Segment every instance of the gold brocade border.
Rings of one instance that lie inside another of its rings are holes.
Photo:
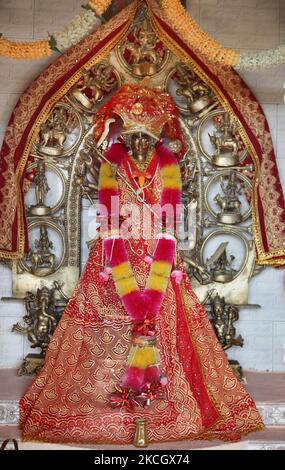
[[[285,249],[270,251],[266,253],[263,246],[259,223],[258,222],[258,205],[257,188],[260,177],[260,163],[253,145],[247,133],[239,119],[238,120],[240,127],[239,131],[242,139],[246,146],[255,165],[255,172],[253,186],[253,206],[252,211],[253,219],[252,223],[253,227],[253,232],[256,249],[256,261],[258,264],[271,265],[285,265],[285,259],[271,259],[275,257],[285,256]],[[201,68],[192,57],[189,57],[182,48],[169,37],[167,33],[158,22],[152,10],[156,7],[150,6],[150,14],[152,26],[156,34],[177,57],[192,68],[215,92],[225,110],[237,119],[237,117],[231,106],[220,89],[208,76]],[[150,5],[154,2],[148,1]]]
[[[69,79],[64,84],[47,102],[43,107],[39,116],[29,133],[25,147],[19,164],[16,173],[16,180],[18,185],[25,168],[31,149],[33,143],[39,131],[41,125],[47,118],[52,108],[69,90],[80,78],[82,72],[82,68],[90,68],[97,63],[104,59],[113,49],[118,42],[124,37],[131,25],[135,16],[139,2],[134,2],[134,4],[128,21],[121,31],[93,57],[87,62]],[[12,260],[21,258],[24,254],[24,243],[25,239],[24,226],[24,205],[22,202],[21,192],[17,190],[18,210],[17,216],[18,232],[18,242],[17,251],[12,253],[4,252],[0,252],[0,259],[3,258]]]

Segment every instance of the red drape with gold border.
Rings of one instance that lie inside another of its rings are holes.
[[[53,105],[62,97],[79,78],[83,67],[89,67],[104,58],[126,34],[131,24],[140,1],[135,1],[97,31],[86,38],[63,55],[47,68],[20,99],[13,113],[7,128],[0,156],[0,258],[15,259],[21,257],[27,248],[27,239],[25,217],[23,202],[23,188],[24,174],[32,143],[39,130],[40,125],[46,118]],[[155,0],[147,0],[154,30],[167,47],[184,62],[193,68],[198,75],[215,91],[223,107],[238,118],[242,126],[242,137],[249,150],[255,166],[255,175],[253,187],[253,228],[257,262],[261,264],[285,265],[285,204],[269,128],[263,111],[257,100],[238,74],[233,69],[216,65],[200,55],[192,48],[175,32],[163,13],[159,8]]]

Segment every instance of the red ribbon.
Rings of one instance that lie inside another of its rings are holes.
[[[142,400],[143,402],[143,406],[149,406],[153,400],[158,399],[164,399],[165,397],[164,393],[160,384],[154,384],[148,383],[145,388],[137,398]]]
[[[117,388],[117,392],[116,392],[111,395],[110,402],[111,406],[115,408],[116,407],[120,407],[120,409],[126,409],[124,410],[130,411],[134,409],[134,407],[139,405],[139,403],[135,400],[135,396],[133,392],[129,389],[127,389],[116,387]]]
[[[156,335],[156,324],[155,319],[145,319],[144,321],[135,325],[133,329],[133,335],[147,336],[151,336],[152,337]]]

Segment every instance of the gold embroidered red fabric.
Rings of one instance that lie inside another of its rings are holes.
[[[111,278],[106,284],[99,277],[102,261],[102,243],[99,237],[92,247],[88,262],[48,348],[44,367],[20,402],[20,418],[24,439],[34,439],[52,442],[103,443],[131,443],[134,437],[137,418],[146,417],[150,442],[190,439],[209,439],[216,438],[233,441],[239,440],[242,435],[263,428],[263,423],[253,401],[231,370],[226,357],[218,342],[203,307],[192,290],[186,275],[180,286],[170,281],[158,321],[158,345],[161,356],[161,368],[168,379],[165,399],[155,401],[147,408],[135,408],[133,412],[111,407],[109,403],[110,395],[119,383],[124,370],[131,342],[131,322],[124,309]],[[152,252],[153,239],[130,239],[128,246],[130,260],[139,286],[144,288],[149,268],[143,257]],[[121,169],[124,177],[120,182],[120,202],[139,204],[141,218],[143,208],[124,181],[134,184],[130,171],[133,164],[131,160],[127,160]],[[158,166],[150,164],[148,171],[152,171],[153,179],[151,184],[145,191],[145,200],[149,205],[160,201],[161,181]]]

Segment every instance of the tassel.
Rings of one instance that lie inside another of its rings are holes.
[[[104,282],[107,282],[109,279],[109,275],[105,272],[103,271],[99,273],[99,275],[100,279]]]
[[[180,284],[183,278],[183,272],[179,270],[174,270],[173,272],[172,270],[171,276],[174,280],[177,283],[175,284]]]
[[[106,266],[104,269],[104,273],[107,273],[105,274],[110,275],[112,272],[112,268],[110,266]]]
[[[126,388],[129,388],[135,391],[140,392],[142,389],[144,385],[144,369],[143,369],[136,367],[127,367],[127,368],[122,379],[122,386]]]
[[[144,380],[145,384],[148,383],[154,384],[155,383],[160,383],[160,371],[158,367],[159,366],[154,365],[154,366],[147,367],[146,371],[145,369],[145,373]]]
[[[167,385],[168,381],[167,377],[165,376],[161,376],[160,379],[160,383],[162,387],[165,387]]]

